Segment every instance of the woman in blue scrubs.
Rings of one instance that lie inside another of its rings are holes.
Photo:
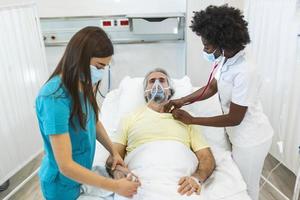
[[[75,34],[71,39],[67,46],[64,54],[55,70],[48,80],[41,89],[36,99],[36,112],[42,137],[44,142],[45,153],[39,173],[42,192],[46,200],[70,200],[77,199],[80,194],[80,184],[86,184],[112,191],[127,197],[131,197],[136,193],[139,183],[130,181],[126,179],[115,180],[101,176],[91,171],[95,152],[96,139],[108,150],[113,158],[113,169],[117,165],[124,165],[123,160],[114,148],[102,124],[98,118],[99,108],[96,101],[96,92],[103,76],[104,68],[110,63],[113,53],[113,46],[110,40],[104,31],[98,27],[86,27]]]

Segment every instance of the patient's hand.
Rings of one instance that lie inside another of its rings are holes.
[[[113,175],[114,179],[119,179],[126,178],[131,180],[135,182],[139,182],[140,184],[140,182],[137,176],[134,174],[127,168],[120,165],[117,165],[114,171],[113,170]]]
[[[118,165],[117,165],[115,169],[116,170],[113,170],[112,174],[115,180],[116,179],[126,178],[127,174],[131,172],[128,170],[128,168]]]
[[[201,187],[201,185],[192,178],[187,176],[188,177],[183,177],[180,179],[178,184],[180,185],[179,190],[178,188],[178,193],[182,194],[180,195],[185,195],[189,196],[195,193],[198,195],[200,195]]]
[[[112,174],[114,179],[118,179],[117,180],[119,179],[126,178],[126,176],[123,172],[118,170],[114,170],[113,174]]]

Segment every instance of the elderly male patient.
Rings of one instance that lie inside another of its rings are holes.
[[[128,168],[123,168],[119,166],[113,171],[109,170],[111,175],[117,179],[126,176],[131,176],[136,178],[136,180],[141,182],[141,186],[138,190],[137,194],[132,198],[137,199],[170,199],[174,200],[179,199],[199,199],[198,195],[200,194],[201,186],[212,173],[215,167],[215,161],[209,147],[196,126],[187,125],[173,119],[171,113],[163,113],[163,106],[171,98],[174,93],[168,74],[162,69],[155,69],[146,75],[144,81],[144,96],[147,104],[143,107],[125,117],[121,123],[118,132],[113,136],[112,140],[120,155],[124,158]],[[108,157],[106,165],[108,170],[112,162],[112,157]],[[116,195],[115,199],[124,199],[124,197],[117,197]]]

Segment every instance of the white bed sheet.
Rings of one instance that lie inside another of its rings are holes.
[[[117,124],[122,116],[119,112],[120,110],[119,106],[120,104],[120,89],[117,89],[110,92],[107,96],[102,105],[100,118],[109,135],[115,134],[117,128]],[[215,157],[220,157],[221,154],[227,153],[229,147],[227,139],[223,134],[223,130],[219,128],[212,128],[204,127],[203,131],[211,146]],[[204,115],[208,116],[211,115],[216,114],[221,111],[218,109],[219,105],[218,103],[217,96],[205,101],[200,104],[198,103],[186,108],[187,110],[191,112],[195,115]],[[216,196],[223,196],[213,200],[250,200],[245,187],[236,187],[233,181],[231,186],[228,188],[240,188],[236,192],[226,196],[219,194]],[[108,156],[108,153],[98,142],[96,148],[96,153],[94,163],[95,166],[104,166],[106,160]],[[230,162],[234,169],[232,169],[233,177],[236,178],[236,174],[237,168],[232,159],[227,157],[227,162]],[[231,169],[224,172],[225,173],[231,173]],[[239,184],[245,184],[240,182]],[[217,184],[216,182],[211,184]],[[228,174],[226,176],[228,179]],[[220,138],[220,134],[222,135]]]

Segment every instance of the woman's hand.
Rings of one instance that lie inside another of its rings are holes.
[[[128,198],[132,198],[137,192],[137,190],[140,185],[140,183],[138,182],[134,182],[130,180],[128,179],[130,178],[121,178],[123,179],[116,180],[116,190],[114,192],[122,196],[124,196]]]
[[[184,104],[185,102],[181,99],[174,99],[176,100],[171,100],[167,103],[164,106],[164,112],[170,113],[171,112],[175,109],[177,109],[181,108]]]
[[[180,195],[185,195],[189,196],[195,193],[200,196],[201,186],[194,178],[190,177],[182,177],[179,181],[179,183],[178,183],[180,186],[178,190],[178,193],[182,194]]]
[[[179,109],[176,109],[172,111],[173,118],[184,123],[190,125],[188,124],[193,124],[194,117],[192,116],[187,112],[183,110]]]
[[[119,154],[120,153],[115,153],[111,156],[112,158],[112,163],[111,170],[115,170],[115,169],[117,165],[122,165],[120,166],[126,167],[126,166],[122,158]]]

